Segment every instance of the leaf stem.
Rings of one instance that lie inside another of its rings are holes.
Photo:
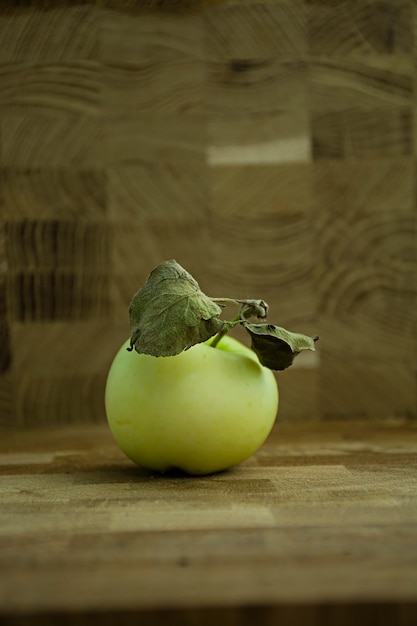
[[[239,317],[231,321],[236,321],[237,319],[248,319],[251,317],[256,317],[261,320],[265,320],[267,316],[268,312],[269,306],[264,300],[248,299],[226,298],[209,298],[214,302],[227,302],[240,305]]]
[[[232,298],[226,298],[228,297],[222,298],[214,297],[210,297],[210,298],[213,302],[217,302],[221,303],[222,302],[226,302],[230,303],[237,304],[241,303],[241,300],[236,299]]]

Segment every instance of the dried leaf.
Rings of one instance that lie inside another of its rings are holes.
[[[287,368],[292,364],[295,357],[303,350],[315,350],[314,343],[319,337],[309,337],[305,335],[288,331],[286,329],[270,324],[257,324],[243,323],[244,326],[251,336],[251,347],[256,353],[262,365],[274,370],[283,370]]]
[[[194,278],[173,259],[160,264],[151,272],[146,282],[133,297],[129,307],[131,334],[131,345],[137,352],[157,356],[170,356],[178,354],[197,343],[204,342],[222,329],[225,323],[218,318],[223,309],[203,293]]]

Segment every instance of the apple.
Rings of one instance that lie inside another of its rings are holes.
[[[261,365],[255,352],[227,334],[212,348],[210,340],[197,344],[175,356],[158,357],[127,350],[131,342],[126,341],[115,356],[108,374],[105,392],[105,406],[109,427],[118,446],[136,465],[156,471],[179,470],[192,475],[205,475],[225,470],[242,462],[258,450],[267,438],[274,424],[278,408],[278,389],[275,377],[271,370]]]

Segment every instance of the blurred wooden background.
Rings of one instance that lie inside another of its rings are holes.
[[[280,420],[352,418],[417,417],[416,269],[417,241],[415,180],[417,141],[415,109],[417,4],[412,0],[155,1],[26,1],[0,3],[0,426],[28,427],[104,420],[103,395],[106,373],[116,350],[129,333],[127,309],[131,297],[157,263],[173,257],[187,268],[210,296],[264,297],[270,304],[270,321],[296,331],[321,335],[317,354],[301,355],[292,368],[278,375],[281,397]]]

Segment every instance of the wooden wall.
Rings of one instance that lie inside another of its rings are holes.
[[[0,3],[0,425],[24,427],[104,420],[103,395],[106,373],[114,353],[129,333],[127,309],[131,297],[156,264],[172,257],[186,267],[211,296],[263,297],[270,303],[270,321],[297,331],[321,335],[317,353],[300,357],[294,366],[278,376],[281,393],[280,417],[284,420],[365,417],[416,417],[416,150],[415,84],[417,6],[413,0],[299,0],[207,2],[102,0],[78,2],[30,0]]]

